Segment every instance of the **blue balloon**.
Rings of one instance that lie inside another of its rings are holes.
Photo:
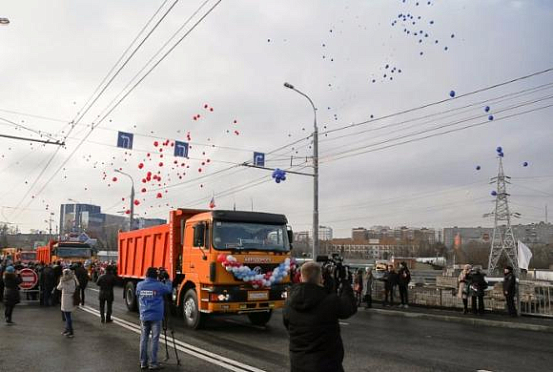
[[[488,118],[489,122],[490,121],[494,120],[494,116],[493,115],[489,115]]]
[[[480,165],[476,166],[476,170],[480,170],[482,168],[479,166]]]
[[[523,167],[527,167],[529,163],[527,162],[523,162]]]
[[[450,97],[454,98],[456,94],[455,91],[451,90],[449,94],[450,96]]]
[[[499,146],[496,148],[496,152],[501,153],[502,152],[502,148],[503,147]]]
[[[484,110],[485,112],[489,112],[490,111],[490,107],[489,106],[485,106]]]
[[[502,152],[501,151],[498,155],[500,156],[498,157],[504,157],[504,153]]]
[[[497,196],[497,192],[496,191],[492,191],[491,194],[493,196]]]

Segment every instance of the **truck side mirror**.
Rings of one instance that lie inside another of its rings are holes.
[[[293,231],[291,230],[287,230],[288,240],[290,244],[292,244],[294,239]]]
[[[194,226],[194,247],[201,247],[205,246],[205,227],[206,227],[204,223],[200,223]]]

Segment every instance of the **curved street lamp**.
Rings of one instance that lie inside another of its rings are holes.
[[[309,96],[295,88],[292,84],[285,82],[283,86],[294,91],[306,98],[312,106],[314,115],[313,149],[313,162],[314,172],[313,176],[314,181],[313,218],[313,260],[315,260],[318,251],[319,241],[318,226],[319,228],[319,216],[318,199],[319,195],[318,186],[319,181],[318,152],[318,141],[317,110],[312,100]]]

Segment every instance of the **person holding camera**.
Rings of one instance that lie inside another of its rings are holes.
[[[339,319],[346,319],[356,313],[357,309],[356,299],[351,284],[351,278],[341,277],[341,290],[339,295],[335,292],[329,293],[324,286],[321,266],[314,262],[308,262],[301,266],[301,283],[294,285],[291,289],[283,311],[283,322],[289,333],[289,345],[291,372],[343,372],[344,349],[340,333]]]
[[[141,324],[140,351],[140,368],[143,369],[157,370],[161,368],[157,360],[157,355],[161,330],[162,321],[164,317],[164,296],[172,292],[172,283],[169,279],[168,273],[163,269],[159,270],[153,267],[149,267],[146,273],[146,279],[138,283],[136,293],[138,298]],[[148,348],[150,333],[152,334],[151,356],[148,358]]]
[[[477,267],[472,269],[468,277],[469,284],[469,292],[472,298],[471,300],[472,312],[474,314],[483,315],[485,310],[484,303],[484,297],[485,291],[488,286],[485,276],[481,269]]]

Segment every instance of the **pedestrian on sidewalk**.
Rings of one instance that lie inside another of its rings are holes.
[[[325,290],[323,282],[322,269],[316,262],[307,262],[301,266],[301,283],[294,285],[291,289],[283,311],[283,321],[289,335],[290,368],[291,372],[343,372],[344,349],[340,331],[339,319],[345,319],[356,313],[357,309],[356,302],[350,280],[352,278],[339,278],[342,290],[339,295],[335,292],[329,293]]]
[[[398,274],[396,273],[393,265],[387,265],[387,271],[384,273],[383,280],[385,283],[385,297],[383,305],[384,307],[389,306],[394,306],[394,289],[398,282]]]
[[[56,286],[55,275],[51,266],[52,265],[44,265],[40,273],[40,285],[42,297],[41,296],[43,306],[52,306],[52,292]]]
[[[372,289],[374,277],[373,278],[372,269],[368,267],[365,270],[366,273],[365,276],[364,296],[363,297],[366,304],[366,308],[371,308],[372,306]]]
[[[357,302],[357,306],[360,306],[362,302],[363,298],[362,296],[363,292],[364,282],[363,275],[363,271],[362,269],[358,269],[356,273],[354,278],[353,287],[355,295]]]
[[[98,279],[96,283],[100,289],[99,290],[99,299],[101,319],[101,323],[108,323],[112,322],[111,316],[112,314],[112,304],[114,300],[114,296],[113,289],[116,283],[116,278],[113,274],[113,270],[112,266],[108,266],[105,274],[101,275]],[[107,313],[105,313],[105,306],[107,302]]]
[[[13,310],[16,304],[20,303],[19,285],[22,281],[20,276],[16,272],[13,266],[9,265],[11,266],[7,266],[3,275],[4,291],[3,296],[5,308],[5,322],[9,325],[13,324],[12,318]]]
[[[470,288],[469,290],[472,298],[471,302],[473,315],[474,314],[484,315],[484,297],[485,291],[488,287],[487,282],[485,279],[485,275],[480,268],[474,268],[469,275]]]
[[[460,274],[458,278],[458,288],[457,297],[462,299],[463,305],[463,314],[468,314],[468,306],[469,278],[470,271],[472,270],[472,266],[470,264],[466,264]]]
[[[141,327],[140,348],[140,368],[143,369],[157,370],[161,368],[157,360],[157,355],[162,322],[164,315],[164,296],[172,292],[172,283],[169,279],[169,275],[165,270],[159,271],[154,267],[149,267],[146,273],[146,279],[138,283],[136,293],[139,303]],[[152,334],[151,357],[148,356],[148,348],[150,333]],[[165,283],[160,282],[165,279]]]
[[[516,278],[513,272],[513,266],[505,266],[504,273],[503,290],[506,300],[507,304],[508,312],[511,317],[517,317],[517,310],[515,304],[514,299],[516,292]]]
[[[61,334],[69,338],[74,338],[74,333],[72,321],[72,313],[80,302],[78,296],[79,293],[78,289],[79,283],[72,270],[68,269],[64,269],[57,288],[61,293],[61,310],[65,320],[65,329]]]
[[[85,302],[85,292],[89,279],[88,271],[86,269],[80,261],[76,266],[75,271],[75,275],[79,283],[80,293],[80,301],[81,299],[80,305],[84,306]]]
[[[400,266],[398,273],[398,285],[401,303],[399,307],[408,308],[408,285],[411,280],[411,275],[406,263],[401,261]]]

